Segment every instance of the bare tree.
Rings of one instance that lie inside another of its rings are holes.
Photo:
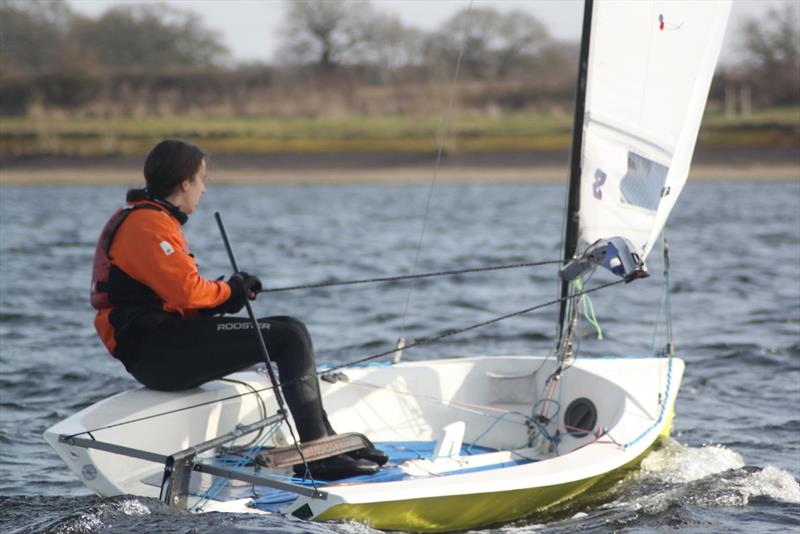
[[[71,36],[95,62],[106,67],[119,68],[135,67],[158,68],[173,66],[209,66],[219,63],[230,54],[221,41],[221,37],[204,26],[197,14],[160,4],[144,4],[140,5],[122,5],[111,8],[97,19],[83,18],[74,23]]]
[[[743,44],[747,62],[752,66],[761,69],[774,72],[789,67],[797,69],[800,65],[798,61],[800,57],[800,32],[797,27],[800,22],[800,4],[785,3],[781,8],[770,7],[763,19],[749,18],[743,24]]]
[[[531,15],[520,11],[513,11],[501,17],[498,23],[497,35],[493,44],[495,48],[494,53],[496,60],[496,75],[501,78],[511,73],[518,67],[541,55],[543,50],[548,46],[550,39],[545,26]]]
[[[419,61],[421,36],[422,32],[407,27],[396,17],[380,13],[372,12],[367,19],[362,20],[363,27],[358,31],[364,45],[357,49],[356,60],[361,63],[381,65],[392,69]]]
[[[539,55],[549,42],[549,37],[543,24],[529,14],[518,11],[502,13],[492,8],[475,8],[460,10],[444,24],[441,30],[429,38],[426,48],[426,52],[431,62],[439,65],[451,65],[455,63],[463,42],[462,68],[466,76],[477,78],[503,77],[508,75],[525,63],[529,63]]]
[[[283,32],[283,44],[279,52],[280,60],[285,63],[315,63],[324,69],[329,70],[343,61],[347,54],[360,44],[359,29],[363,11],[370,9],[370,4],[365,2],[349,2],[345,0],[294,0],[286,3],[285,28]]]
[[[771,103],[797,103],[800,99],[800,20],[800,3],[786,3],[780,8],[770,8],[762,19],[750,18],[744,22],[742,28],[745,75],[757,89],[761,100]]]
[[[68,7],[62,0],[5,0],[0,3],[0,62],[4,71],[13,70],[40,72],[60,68],[65,61],[65,48],[66,36],[73,16]]]

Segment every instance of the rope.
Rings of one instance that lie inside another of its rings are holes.
[[[231,468],[232,471],[236,471],[248,464],[253,462],[256,455],[261,449],[264,443],[277,432],[280,424],[273,424],[268,433],[264,435],[259,434],[258,438],[249,444],[249,449],[243,452],[239,460],[236,461]],[[224,477],[216,477],[215,482],[200,496],[198,501],[190,510],[202,511],[205,504],[216,497],[229,484],[231,479]]]
[[[309,289],[341,286],[409,280],[470,273],[494,271],[502,270],[562,263],[561,260],[546,260],[548,261],[528,262],[479,268],[472,268],[457,270],[448,270],[444,271],[387,277],[381,277],[346,281],[314,283],[283,287],[262,289],[259,293],[266,293],[279,292],[303,289]]]
[[[670,280],[670,264],[668,244],[665,236],[663,242],[664,268],[664,285],[666,316],[667,351],[671,357],[673,350],[673,334],[672,325],[671,302],[670,293],[671,295]]]
[[[428,395],[403,391],[388,387],[357,380],[351,380],[347,383],[351,385],[376,389],[384,391],[388,391],[395,395],[401,395],[438,403],[442,405],[454,408],[465,412],[488,417],[495,417],[486,412],[495,412],[503,415],[504,417],[510,414],[514,414],[522,417],[527,420],[530,417],[520,412],[507,410],[493,407],[493,406],[450,399]]]
[[[660,408],[658,417],[655,422],[638,436],[635,438],[623,444],[624,449],[625,448],[631,447],[643,439],[647,434],[660,425],[663,420],[666,408],[669,404],[670,392],[671,388],[672,368],[673,359],[671,355],[668,358],[668,367],[664,398]]]
[[[432,198],[444,149],[450,119],[455,100],[457,83],[459,78],[464,51],[466,46],[469,24],[466,24],[464,29],[458,55],[449,98],[448,107],[439,130],[439,141],[436,160],[427,199],[423,222],[417,246],[413,265],[412,272],[416,271],[419,261],[429,216]],[[401,334],[405,330],[407,314],[413,288],[409,288],[404,305],[402,316]],[[472,14],[473,1],[471,0],[467,12],[467,18]]]
[[[665,235],[662,239],[663,269],[663,280],[660,304],[656,318],[654,331],[651,340],[651,351],[654,356],[663,356],[672,352],[672,321],[670,291],[670,265],[667,240]],[[659,327],[663,313],[665,321],[665,348],[660,351],[656,350],[656,344],[659,331]]]
[[[563,365],[559,365],[556,369],[546,380],[546,391],[544,397],[541,399],[532,407],[532,413],[541,402],[543,405],[539,416],[543,418],[551,419],[557,414],[560,409],[560,403],[554,399],[555,388],[560,380],[560,375],[563,369]],[[553,403],[557,405],[556,411],[552,417],[546,417],[545,413],[548,408],[550,403]]]
[[[352,380],[347,383],[356,386],[367,387],[384,391],[389,391],[396,395],[402,395],[434,402],[467,412],[487,417],[492,417],[493,421],[466,449],[465,453],[471,456],[473,447],[476,446],[479,440],[490,432],[500,421],[511,415],[517,416],[522,418],[526,421],[531,421],[531,417],[523,413],[516,411],[512,411],[496,408],[492,406],[449,399],[404,391],[399,391],[389,387],[356,380]],[[512,449],[497,449],[500,450],[506,450],[527,460],[534,460],[517,453]],[[486,412],[495,412],[500,415],[492,415]],[[517,424],[525,424],[523,423],[511,422]]]
[[[538,433],[557,448],[560,439],[558,435],[552,436],[546,429],[547,424],[554,424],[559,427],[556,419],[560,411],[561,407],[560,402],[548,396],[534,403],[531,409],[532,415],[530,419],[532,423],[539,432]],[[538,418],[534,414],[539,404],[555,404],[555,410],[552,415],[548,417],[544,415],[544,411],[548,408],[544,406]],[[544,421],[546,424],[542,424]]]
[[[626,448],[636,444],[655,428],[662,423],[670,398],[673,361],[672,338],[672,327],[670,297],[670,279],[669,274],[670,266],[667,241],[664,237],[663,242],[664,274],[664,280],[662,298],[662,307],[665,311],[666,333],[666,345],[665,350],[655,355],[662,356],[666,355],[668,364],[665,390],[661,402],[658,416],[655,422],[637,437],[624,444],[623,447]],[[654,344],[655,342],[655,332],[654,334]],[[661,312],[660,308],[659,317]]]
[[[446,338],[489,325],[511,318],[523,315],[531,312],[560,302],[564,300],[591,293],[613,286],[624,283],[625,279],[620,279],[578,293],[559,298],[482,322],[473,324],[466,327],[449,331],[429,339],[418,341],[405,346],[403,350],[432,344]],[[256,394],[274,389],[272,385],[243,393],[154,414],[79,432],[67,437],[74,437],[91,432],[95,432],[176,413],[187,410],[229,400],[236,399],[252,394]],[[281,386],[285,386],[314,377],[323,375],[393,354],[396,348],[375,354],[315,372],[314,375],[307,375],[291,381],[281,382]]]
[[[270,385],[262,388],[221,398],[203,402],[188,406],[137,418],[116,423],[83,431],[67,436],[67,438],[73,438],[81,435],[126,425],[172,414],[229,400],[239,399],[245,396],[271,390],[274,388]]]
[[[597,320],[592,302],[588,296],[582,295],[580,299],[580,303],[582,306],[585,320],[593,326],[597,333],[597,340],[603,340],[603,334],[598,320]],[[579,292],[583,286],[580,278],[574,278],[573,283],[574,286]]]
[[[256,397],[261,418],[263,419],[267,417],[267,412],[265,404],[261,396],[257,394],[256,388],[249,383],[228,378],[220,378],[221,381],[242,385],[253,393],[256,393]],[[254,437],[246,444],[240,446],[239,449],[246,449],[259,441],[264,431],[263,426]]]
[[[474,324],[463,328],[452,330],[431,338],[419,341],[406,345],[402,350],[428,345],[439,341],[446,338],[489,325],[497,323],[504,320],[523,315],[550,305],[556,304],[566,299],[572,298],[590,293],[625,282],[624,278],[616,281],[604,284],[577,294],[570,295],[494,318],[490,320]],[[337,371],[337,370],[360,364],[382,357],[387,356],[394,353],[397,349],[393,349],[332,367],[322,372],[316,373],[319,375]]]
[[[493,422],[480,434],[470,443],[465,452],[467,455],[471,455],[473,447],[476,446],[480,439],[487,435],[493,428],[507,416],[513,414],[517,414],[517,412],[506,412],[499,416],[495,417]]]

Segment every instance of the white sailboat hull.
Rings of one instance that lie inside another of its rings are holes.
[[[668,432],[684,365],[678,358],[613,358],[579,359],[553,379],[556,362],[542,357],[505,356],[464,358],[347,368],[344,380],[322,383],[324,404],[334,428],[343,432],[361,432],[377,443],[409,444],[436,441],[444,427],[456,422],[464,422],[463,444],[475,446],[449,457],[412,459],[388,464],[399,476],[374,480],[362,479],[319,485],[326,498],[293,497],[269,509],[317,520],[350,519],[366,522],[377,528],[423,531],[455,530],[508,521],[547,509],[583,492],[602,478],[634,463]],[[265,376],[254,371],[232,374],[229,381],[216,381],[186,392],[164,393],[140,388],[122,393],[87,408],[47,430],[44,437],[88,487],[102,495],[130,494],[158,498],[165,465],[126,456],[67,444],[59,437],[74,435],[167,456],[250,423],[278,410]],[[189,498],[189,509],[252,512],[261,509],[253,499],[222,490],[209,499],[210,475],[195,473],[197,487]],[[596,409],[596,419],[589,432],[575,433],[564,418],[569,405],[577,399],[589,399]],[[290,441],[286,427],[266,441],[265,446],[284,446]],[[247,444],[254,435],[239,437],[234,444]],[[287,469],[272,474],[286,478]]]

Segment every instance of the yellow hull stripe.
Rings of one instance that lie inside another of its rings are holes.
[[[604,483],[597,489],[600,493],[608,487],[606,483],[616,481],[631,469],[637,467],[641,461],[658,443],[654,442],[644,453],[619,468],[605,474],[576,481],[544,487],[498,492],[424,498],[398,501],[357,504],[341,504],[333,506],[314,518],[315,521],[348,520],[362,522],[380,530],[399,530],[421,532],[437,532],[469,529],[503,523],[544,511],[579,495],[602,479]],[[673,416],[671,412],[659,437],[668,436]],[[597,498],[598,494],[594,492],[587,499]]]

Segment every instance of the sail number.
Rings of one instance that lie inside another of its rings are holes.
[[[606,181],[607,176],[601,169],[597,169],[595,173],[595,180],[593,185],[593,189],[594,197],[598,199],[602,199],[602,188]]]

